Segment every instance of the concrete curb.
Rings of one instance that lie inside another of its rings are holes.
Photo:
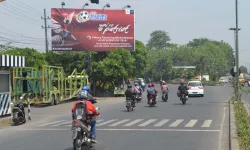
[[[10,126],[12,123],[12,118],[9,116],[10,117],[6,117],[0,118],[0,126]]]
[[[236,118],[235,117],[234,106],[230,101],[230,107],[229,111],[230,109],[229,114],[230,119],[229,122],[230,120],[229,124],[230,124],[229,128],[230,136],[229,134],[230,138],[230,145],[229,149],[232,150],[240,150],[239,138],[237,134]]]

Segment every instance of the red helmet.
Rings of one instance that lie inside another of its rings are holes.
[[[155,86],[152,82],[151,86],[154,87]]]
[[[152,87],[152,84],[148,84],[148,87]]]

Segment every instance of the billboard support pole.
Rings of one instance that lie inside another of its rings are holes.
[[[52,27],[48,26],[47,25],[47,20],[51,18],[47,17],[46,16],[46,9],[44,9],[44,17],[40,17],[44,20],[44,26],[41,27],[45,29],[45,41],[46,53],[48,53],[48,42],[47,29]]]

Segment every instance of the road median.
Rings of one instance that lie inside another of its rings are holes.
[[[230,137],[231,143],[230,145],[232,150],[249,150],[250,148],[250,120],[247,108],[244,102],[243,101],[239,101],[237,102],[234,97],[233,97],[231,101],[230,102]]]

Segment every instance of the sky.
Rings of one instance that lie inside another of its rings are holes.
[[[81,8],[87,1],[90,5],[84,8],[101,9],[107,2],[112,6],[105,9],[120,9],[124,6],[129,4],[135,11],[135,18],[136,22],[135,27],[135,38],[146,44],[149,39],[150,33],[155,30],[163,30],[169,33],[172,43],[185,44],[195,38],[208,38],[214,40],[222,40],[230,44],[234,49],[234,32],[227,29],[235,26],[235,0],[186,0],[100,0],[100,4],[91,4],[86,0],[6,0],[5,2],[0,3],[0,44],[5,44],[11,41],[13,46],[26,47],[31,47],[35,48],[39,51],[44,51],[45,47],[44,34],[44,29],[40,26],[44,26],[44,22],[41,18],[43,15],[43,10],[45,7],[48,18],[50,15],[50,8],[60,8],[62,1],[66,2],[65,8]],[[241,30],[239,33],[239,57],[240,65],[244,65],[248,68],[250,68],[250,62],[249,58],[250,50],[249,43],[250,33],[250,21],[249,17],[250,11],[250,0],[240,0],[239,5],[239,27]],[[50,39],[50,29],[48,33]]]

